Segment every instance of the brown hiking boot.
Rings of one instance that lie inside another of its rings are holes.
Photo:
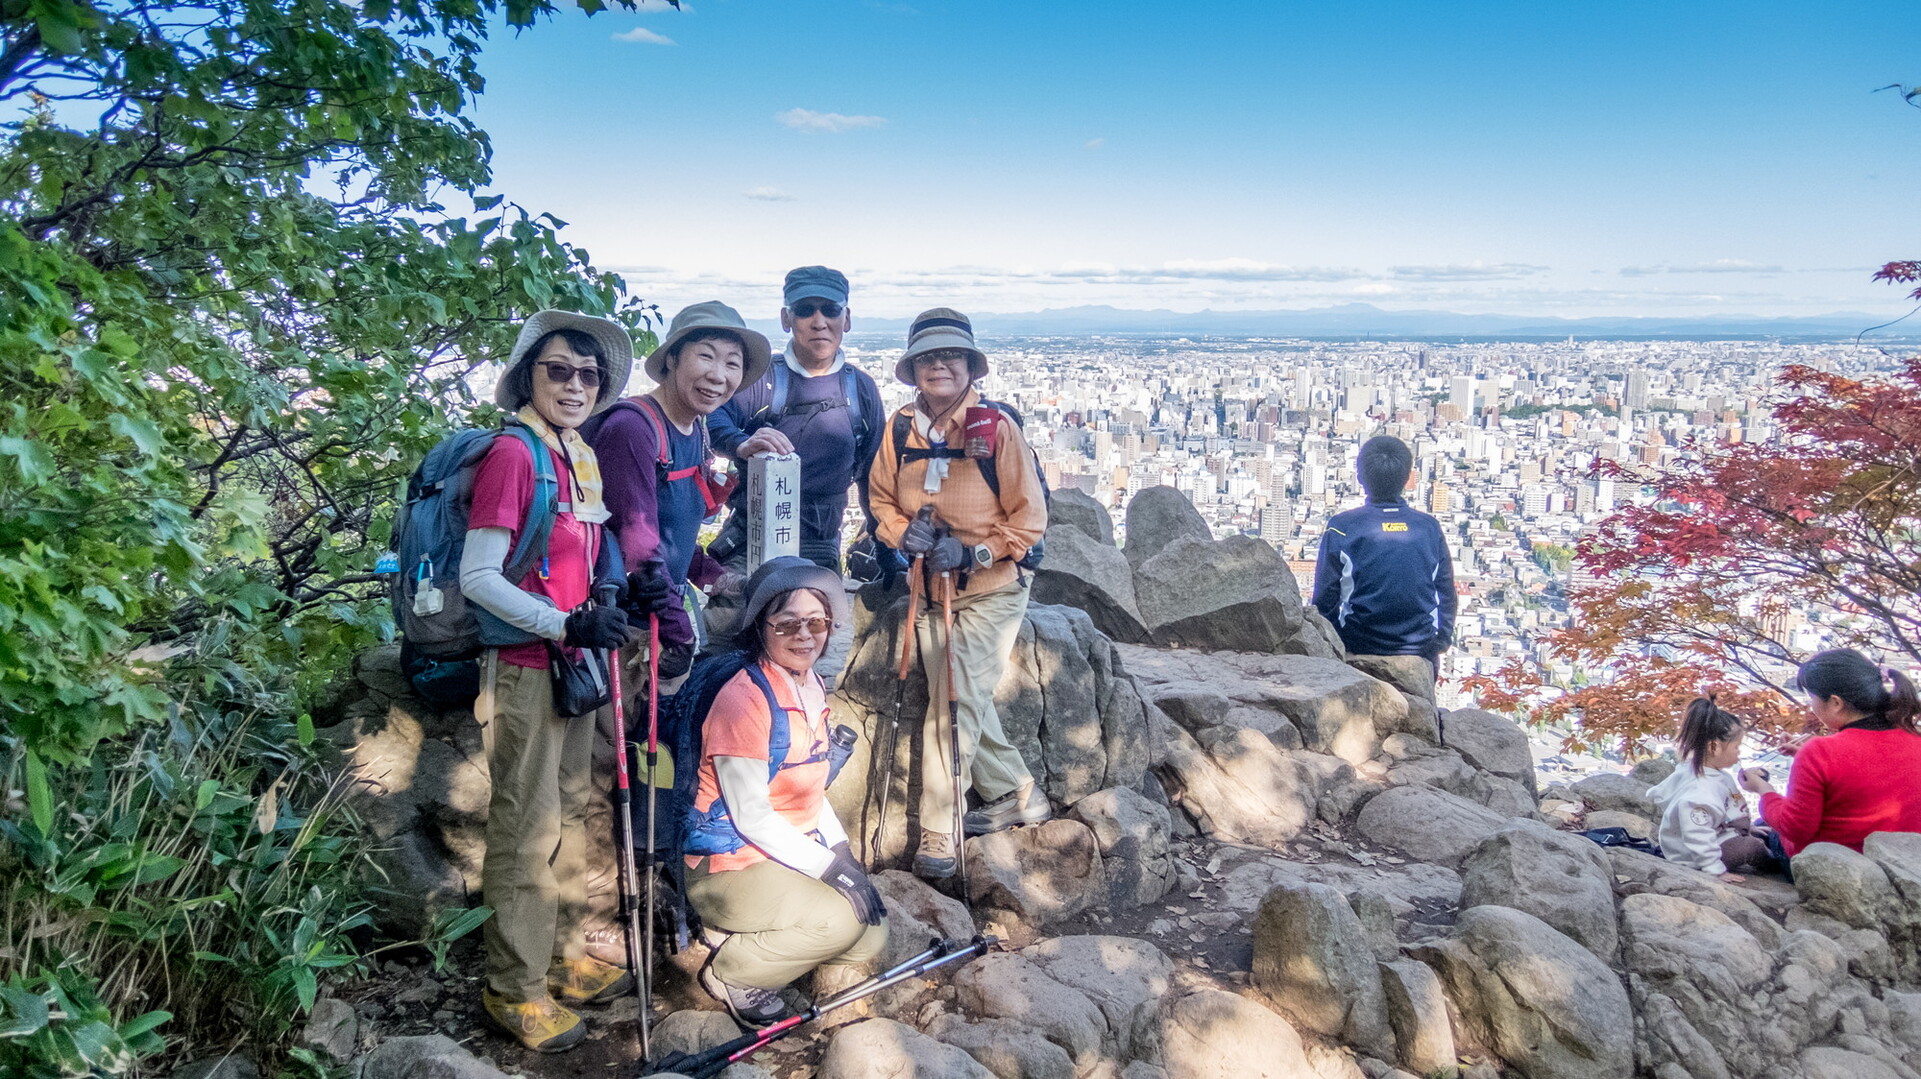
[[[957,858],[954,838],[950,833],[922,828],[913,864],[913,874],[927,881],[940,881],[954,876],[957,868]]]
[[[483,992],[483,1008],[491,1023],[526,1048],[540,1053],[558,1053],[574,1048],[586,1035],[586,1025],[580,1016],[549,999],[526,1002],[510,1002],[488,989]]]
[[[1049,800],[1034,782],[1030,781],[1024,785],[979,809],[966,813],[963,819],[963,828],[967,836],[985,835],[1018,825],[1032,825],[1042,823],[1053,818]]]
[[[577,960],[554,959],[547,974],[547,984],[556,999],[570,1003],[600,1004],[632,992],[636,986],[633,977],[621,967],[603,962],[590,955]]]
[[[608,922],[586,929],[583,935],[586,954],[601,962],[626,970],[628,965],[625,929],[616,923]]]

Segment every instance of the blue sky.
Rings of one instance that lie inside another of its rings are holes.
[[[1900,291],[1867,279],[1882,261],[1921,256],[1921,114],[1878,86],[1921,83],[1921,8],[1897,3],[1216,3],[692,0],[678,13],[653,0],[643,13],[569,14],[488,43],[477,117],[493,136],[498,190],[571,222],[567,235],[664,308],[718,296],[759,318],[772,315],[786,268],[823,261],[853,276],[857,314],[904,316],[936,303],[1002,313],[1093,303],[1180,310],[1293,308],[1362,301],[1385,307],[1551,315],[1810,314],[1841,310],[1901,313]]]

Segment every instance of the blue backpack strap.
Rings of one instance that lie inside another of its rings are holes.
[[[850,426],[857,440],[861,437],[865,429],[856,370],[843,362],[841,373],[841,388],[850,412]]]
[[[768,754],[770,783],[784,765],[791,745],[790,725],[784,721],[786,712],[779,703],[772,686],[759,664],[755,663],[745,668],[750,678],[762,692],[769,710],[770,726]]]
[[[771,418],[769,423],[778,422],[786,406],[791,390],[791,373],[784,362],[778,362],[771,365],[770,375],[772,386],[771,398],[767,411]]]
[[[551,534],[558,512],[559,488],[551,457],[544,444],[527,426],[510,422],[503,433],[519,437],[532,456],[535,478],[535,488],[530,501],[527,518],[519,532],[518,540],[503,569],[503,574],[509,582],[518,584],[546,552]]]

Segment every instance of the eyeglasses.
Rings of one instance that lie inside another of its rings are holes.
[[[797,319],[812,318],[817,312],[830,319],[838,318],[844,313],[844,307],[836,302],[821,300],[804,300],[789,307],[790,314]]]
[[[943,366],[951,368],[966,368],[970,366],[970,358],[967,353],[956,351],[944,351],[921,354],[913,358],[916,367],[925,368],[937,366]]]
[[[819,616],[805,618],[795,617],[781,619],[767,623],[768,627],[775,637],[794,637],[804,628],[812,636],[823,636],[830,632],[834,624],[831,618]]]
[[[539,361],[538,366],[544,368],[548,381],[555,384],[563,385],[578,377],[583,387],[589,389],[597,389],[603,381],[603,372],[597,367],[578,367],[564,362],[552,361]]]

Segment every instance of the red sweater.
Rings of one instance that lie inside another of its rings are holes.
[[[1866,837],[1876,831],[1921,832],[1921,737],[1902,730],[1864,730],[1848,727],[1834,734],[1812,740],[1798,753],[1791,771],[1787,794],[1762,793],[1759,806],[1765,822],[1777,831],[1790,857],[1814,842],[1833,842],[1859,851]]]

